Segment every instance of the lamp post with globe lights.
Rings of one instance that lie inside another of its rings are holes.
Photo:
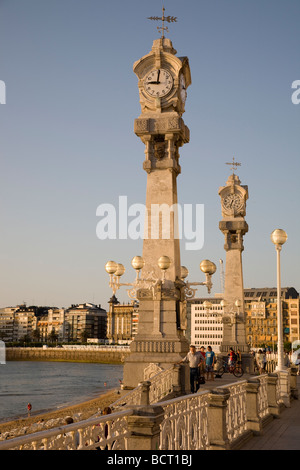
[[[137,300],[137,293],[138,289],[149,289],[153,288],[160,283],[164,284],[166,280],[166,272],[169,268],[171,264],[171,259],[167,256],[162,256],[159,258],[157,263],[162,273],[161,278],[155,276],[154,272],[146,273],[146,277],[141,277],[141,271],[145,264],[144,259],[140,256],[135,256],[131,262],[132,267],[136,270],[136,277],[134,282],[130,283],[121,283],[120,280],[121,276],[125,273],[125,269],[122,264],[112,261],[108,261],[105,266],[105,270],[109,275],[109,285],[112,289],[114,295],[122,286],[129,286],[133,288],[128,289],[128,296],[132,299]],[[188,269],[184,266],[181,266],[181,280],[183,284],[184,294],[184,299],[189,298],[193,298],[197,289],[190,286],[206,286],[209,294],[213,285],[212,282],[212,276],[216,270],[216,265],[212,262],[208,260],[203,260],[200,264],[200,270],[205,274],[206,280],[203,282],[190,282],[183,280],[188,277],[189,273]]]
[[[283,324],[282,317],[281,294],[281,274],[280,257],[280,253],[282,249],[282,245],[287,241],[287,235],[285,231],[281,229],[275,229],[271,234],[271,241],[275,246],[277,254],[277,311],[278,345],[277,347],[278,361],[276,370],[280,371],[287,369],[284,365],[284,359],[283,336]]]

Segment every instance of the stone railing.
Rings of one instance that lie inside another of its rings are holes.
[[[132,414],[133,410],[124,411],[79,422],[56,428],[35,433],[1,442],[0,443],[0,450],[97,450],[126,450],[127,439],[129,436],[128,419]]]
[[[53,429],[0,442],[0,450],[13,449],[23,450],[28,449],[36,450],[43,449],[51,450],[62,449],[93,450],[91,449],[124,450],[214,450],[239,449],[254,434],[260,434],[268,421],[279,416],[285,406],[290,406],[290,398],[297,395],[296,369],[263,375],[210,390],[204,390],[196,394],[187,395],[150,405],[150,382],[141,383],[143,403],[138,405],[129,405],[122,411]]]
[[[208,427],[208,414],[209,394],[206,390],[199,393],[178,398],[164,402],[160,404],[163,410],[163,419],[160,426],[160,450],[205,450],[209,449]]]
[[[136,388],[130,391],[112,404],[112,409],[120,409],[120,407],[139,404],[141,405],[148,404],[153,404],[165,399],[169,396],[179,396],[181,389],[181,367],[176,364],[165,370],[159,372],[148,380],[140,383]]]

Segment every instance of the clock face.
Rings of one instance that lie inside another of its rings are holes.
[[[234,193],[236,194],[230,194],[224,197],[223,202],[223,207],[227,210],[231,210],[236,212],[240,210],[243,206],[243,201],[242,197],[238,194]]]
[[[180,79],[180,93],[182,102],[185,103],[187,95],[186,88],[185,79],[183,74],[181,74]]]
[[[164,69],[156,69],[158,70],[153,70],[145,77],[144,82],[144,87],[147,94],[153,97],[161,97],[165,96],[170,92],[173,87],[173,78],[170,72]]]

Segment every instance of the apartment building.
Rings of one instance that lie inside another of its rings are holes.
[[[244,294],[246,321],[246,335],[248,343],[252,347],[256,347],[263,344],[273,346],[277,343],[278,338],[277,333],[277,292],[276,288],[252,288],[250,289],[244,289]],[[222,295],[218,294],[212,298],[199,298],[189,300],[187,304],[187,326],[186,336],[190,342],[198,346],[205,346],[209,344],[217,351],[222,339],[223,330],[220,322],[223,311],[221,305]],[[293,342],[300,339],[300,323],[299,300],[299,294],[295,288],[291,287],[282,288],[281,295],[284,342]],[[205,301],[211,302],[212,306],[210,310],[205,309],[203,305]]]

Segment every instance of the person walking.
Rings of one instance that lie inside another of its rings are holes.
[[[215,358],[215,354],[212,350],[211,346],[207,346],[207,351],[205,355],[206,359],[205,360],[207,376],[207,380],[209,380],[209,374],[211,374],[211,380],[214,381],[214,370]]]
[[[264,348],[263,353],[263,367],[264,373],[266,373],[267,359],[266,351]]]
[[[242,354],[240,350],[238,348],[236,355],[237,353],[237,362],[240,366],[242,363]]]
[[[237,356],[235,352],[231,346],[229,351],[228,358],[228,363],[229,367],[233,367],[235,364],[237,360]]]
[[[288,368],[290,367],[290,360],[289,355],[287,351],[288,350],[284,350],[284,366]]]
[[[201,361],[200,368],[200,378],[203,377],[204,379],[205,371],[205,367],[206,355],[204,346],[201,346],[200,351],[201,354],[203,358],[203,361]]]
[[[264,359],[262,350],[260,349],[257,354],[257,356],[256,361],[259,369],[259,373],[260,375],[264,373]]]
[[[199,367],[200,367],[203,360],[204,360],[202,355],[200,352],[196,352],[196,349],[194,345],[190,345],[190,350],[183,360],[182,358],[182,360],[177,364],[185,363],[189,363],[190,371],[190,381],[191,393],[196,393],[198,390],[200,385],[199,382]],[[195,387],[195,383],[196,381],[196,385]]]

